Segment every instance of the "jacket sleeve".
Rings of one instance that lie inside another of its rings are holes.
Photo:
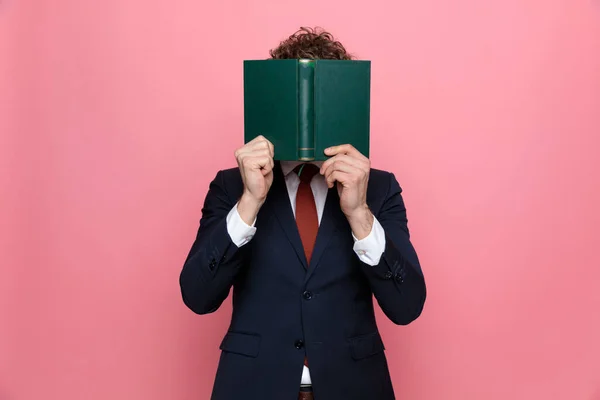
[[[416,252],[410,241],[405,205],[401,195],[402,190],[393,174],[389,174],[389,189],[382,206],[376,216],[385,232],[385,250],[377,265],[371,266],[361,261],[361,266],[369,282],[375,297],[386,316],[394,323],[400,325],[405,325],[415,320],[422,312],[426,297],[426,287],[423,275]]]
[[[180,274],[180,287],[184,303],[194,312],[200,314],[206,314],[216,311],[228,295],[231,287],[239,270],[243,266],[248,246],[238,248],[232,241],[227,230],[227,216],[236,203],[228,196],[222,171],[220,171],[211,183],[203,206],[199,230]]]

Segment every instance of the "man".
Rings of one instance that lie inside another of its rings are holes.
[[[420,316],[426,297],[425,281],[415,251],[409,240],[406,213],[400,187],[393,174],[370,168],[370,161],[350,145],[341,145],[326,150],[327,162],[306,164],[273,161],[274,146],[261,136],[234,151],[238,168],[218,172],[205,199],[199,231],[181,273],[180,284],[184,302],[195,313],[204,314],[216,311],[233,288],[233,313],[229,329],[220,346],[222,351],[211,399],[220,400],[254,399],[269,400],[315,399],[320,400],[382,400],[395,399],[382,343],[377,327],[373,307],[373,294],[387,318],[400,325],[408,324]],[[351,59],[344,47],[327,32],[303,28],[271,51],[271,58]]]

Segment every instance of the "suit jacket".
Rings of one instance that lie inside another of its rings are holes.
[[[350,226],[340,208],[336,187],[329,190],[310,265],[307,264],[280,165],[276,162],[274,182],[256,220],[257,231],[251,242],[239,248],[231,240],[227,232],[226,217],[242,195],[243,185],[238,168],[220,171],[210,185],[204,204],[198,233],[180,274],[180,283],[183,300],[190,309],[199,314],[211,313],[218,309],[233,287],[233,311],[230,326],[220,346],[221,354],[212,394],[214,400],[258,399],[265,400],[297,399],[304,358],[308,359],[315,398],[319,400],[386,400],[395,398],[384,352],[384,345],[377,328],[373,305],[373,296],[387,317],[396,324],[406,325],[420,316],[426,297],[426,286],[416,253],[410,242],[405,208],[400,187],[392,173],[371,169],[367,198],[368,206],[386,231],[386,247],[379,264],[373,267],[362,263],[354,252]]]

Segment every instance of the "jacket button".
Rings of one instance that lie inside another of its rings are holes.
[[[211,270],[214,270],[216,266],[216,263],[214,259],[212,260],[211,261],[209,265],[209,269]]]
[[[311,300],[313,295],[312,296],[312,292],[308,291],[304,291],[303,294],[304,299],[307,300]]]
[[[395,278],[397,282],[402,283],[404,282],[403,277],[400,273],[396,273]]]
[[[295,347],[298,349],[302,349],[304,346],[304,342],[301,340],[297,340],[295,343]]]
[[[388,279],[392,278],[393,274],[391,271],[386,271],[385,276],[386,279]]]

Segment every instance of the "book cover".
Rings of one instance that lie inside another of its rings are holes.
[[[286,60],[244,60],[244,139],[246,143],[259,135],[263,135],[273,143],[275,148],[275,159],[285,161],[325,161],[324,149],[334,145],[351,144],[367,157],[369,156],[370,96],[370,61],[328,60],[307,60],[290,59]]]

